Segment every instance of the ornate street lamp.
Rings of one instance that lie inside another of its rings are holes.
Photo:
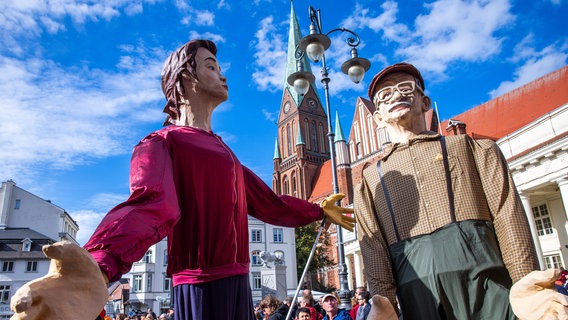
[[[330,110],[329,91],[328,85],[330,81],[324,52],[330,47],[331,41],[327,35],[338,31],[350,33],[352,35],[346,41],[351,48],[351,52],[352,58],[344,63],[341,68],[343,73],[347,74],[353,82],[358,83],[363,79],[365,73],[370,67],[370,63],[367,59],[359,58],[356,47],[360,44],[360,39],[358,35],[352,31],[344,28],[337,28],[323,34],[321,26],[321,22],[320,11],[310,6],[309,13],[311,22],[309,35],[301,39],[295,51],[295,57],[298,62],[298,71],[290,75],[287,80],[290,85],[292,85],[298,94],[303,95],[308,91],[309,85],[315,81],[313,74],[304,71],[301,62],[303,55],[307,54],[310,59],[315,62],[322,61],[322,81],[325,93],[326,110],[328,117],[328,137],[332,171],[333,187],[333,193],[338,193],[337,168],[335,156],[334,134],[332,127]],[[351,309],[350,296],[349,292],[343,240],[342,228],[337,224],[338,254],[339,261],[338,263],[340,286],[339,295],[341,302],[340,308]],[[308,259],[307,265],[309,265],[311,256]],[[303,282],[303,276],[300,282]]]

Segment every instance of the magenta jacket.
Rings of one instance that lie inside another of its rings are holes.
[[[172,276],[174,285],[202,283],[249,272],[250,257],[247,213],[269,224],[290,227],[298,227],[323,218],[323,211],[318,205],[286,195],[278,196],[257,176],[241,164],[226,144],[216,134],[195,128],[172,125],[150,134],[135,147],[131,161],[130,184],[131,194],[127,201],[115,207],[106,215],[85,246],[111,281],[117,280],[130,270],[132,264],[142,258],[150,246],[168,236],[168,275]]]

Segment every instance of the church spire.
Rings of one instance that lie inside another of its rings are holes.
[[[302,38],[300,27],[297,19],[292,0],[291,2],[290,25],[288,41],[287,63],[286,68],[286,72],[284,81],[285,87],[290,93],[297,105],[299,106],[302,101],[303,96],[297,94],[293,87],[287,83],[287,80],[290,75],[297,71],[297,65],[295,53],[298,44]],[[311,72],[311,68],[306,54],[302,58],[302,62],[304,67],[304,71]]]
[[[346,140],[344,136],[340,121],[339,119],[338,112],[336,111],[335,130],[335,135],[334,142],[344,141],[345,142]]]

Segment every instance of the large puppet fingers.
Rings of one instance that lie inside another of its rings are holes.
[[[510,293],[510,303],[515,314],[520,320],[529,319],[568,319],[568,296],[567,296],[556,291],[554,281],[560,277],[560,270],[556,269],[549,269],[544,271],[533,271],[521,279],[512,286]]]
[[[349,208],[344,208],[336,205],[335,203],[339,201],[346,196],[342,194],[334,194],[322,200],[321,206],[327,218],[333,223],[339,225],[344,228],[350,231],[353,231],[355,222],[355,218],[350,216],[346,216],[345,214],[352,213],[355,211]]]
[[[11,299],[10,307],[14,313],[11,320],[70,319],[95,319],[100,313],[108,299],[108,293],[105,278],[96,262],[86,250],[68,241],[63,241],[50,245],[43,246],[44,254],[52,260],[48,274],[43,277],[30,281],[19,288]]]

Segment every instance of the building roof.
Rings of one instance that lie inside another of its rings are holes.
[[[319,167],[317,171],[314,179],[315,183],[312,189],[312,192],[308,200],[308,201],[312,202],[316,202],[327,196],[331,194],[333,189],[333,185],[331,167],[331,160],[327,160]]]
[[[499,139],[519,129],[545,114],[559,107],[568,101],[568,65],[561,68],[531,82],[451,118],[454,120],[458,120],[466,124],[467,133],[474,138],[490,138]],[[449,120],[445,120],[441,125],[443,132],[448,126]]]
[[[28,238],[33,241],[36,240],[50,240],[55,242],[56,240],[52,239],[45,235],[28,228],[8,228],[4,229],[0,229],[0,242],[13,242],[15,241],[19,243],[22,239]]]
[[[55,243],[56,241],[40,233],[28,228],[8,228],[6,229],[0,229],[0,259],[48,259],[44,254],[42,250],[43,245]],[[31,240],[31,244],[30,251],[23,251],[23,240],[27,238]]]

